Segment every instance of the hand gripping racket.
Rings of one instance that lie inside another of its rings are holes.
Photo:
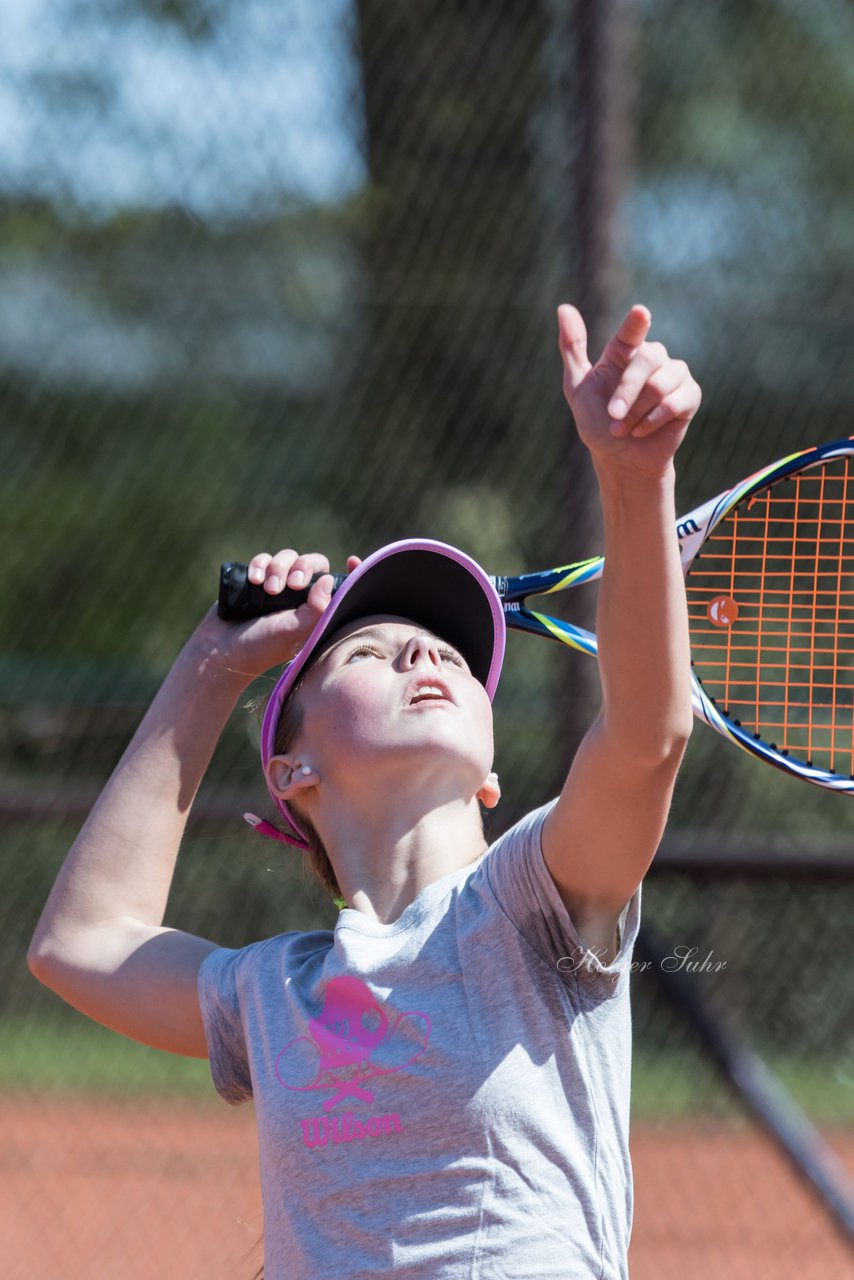
[[[854,794],[854,484],[852,473],[853,437],[786,456],[678,519],[676,529],[686,581],[691,642],[694,713],[731,742],[774,765],[814,784]],[[598,653],[595,634],[528,607],[526,598],[563,591],[601,577],[605,558],[596,557],[573,564],[518,576],[493,578],[509,627],[550,638],[594,656]],[[245,564],[225,564],[221,571],[219,613],[225,619],[240,620],[300,605],[308,592],[286,589],[275,597],[247,581]]]

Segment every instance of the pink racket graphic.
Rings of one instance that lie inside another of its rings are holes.
[[[392,1022],[367,986],[360,979],[344,975],[331,979],[325,990],[323,1008],[319,1017],[308,1022],[310,1034],[294,1038],[278,1054],[275,1065],[276,1075],[283,1087],[293,1091],[334,1091],[322,1104],[328,1112],[346,1097],[370,1103],[375,1093],[364,1085],[379,1076],[391,1074],[411,1064],[426,1049],[431,1029],[431,1019],[423,1012],[403,1012]]]

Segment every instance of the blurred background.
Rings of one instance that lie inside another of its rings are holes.
[[[7,0],[0,18],[0,395],[5,575],[0,683],[3,842],[0,1179],[6,1276],[249,1277],[262,1260],[252,1106],[230,1110],[214,1095],[207,1066],[127,1042],[70,1010],[27,973],[25,949],[62,858],[177,652],[215,595],[220,562],[286,546],[325,551],[335,568],[393,538],[419,534],[455,542],[497,574],[575,561],[600,550],[595,490],[562,395],[554,311],[563,300],[580,305],[597,350],[632,301],[651,307],[654,337],[690,364],[705,401],[679,457],[678,505],[683,511],[785,453],[853,433],[854,12],[847,0],[455,0],[241,0]],[[665,842],[644,887],[644,918],[669,956],[679,947],[709,968],[679,964],[688,1012],[661,988],[660,960],[636,974],[633,1139],[636,1187],[632,1277],[853,1276],[854,1002],[851,979],[852,801],[778,775],[698,726],[690,744]],[[195,807],[179,861],[166,922],[235,948],[289,929],[332,928],[336,913],[290,853],[251,834],[240,813],[265,811],[252,713],[234,714]],[[594,662],[515,634],[496,705],[497,765],[505,793],[491,835],[554,794],[598,698]],[[838,1197],[834,1210],[723,1079],[690,1016],[699,1006],[768,1079]],[[590,624],[594,588],[568,615]]]

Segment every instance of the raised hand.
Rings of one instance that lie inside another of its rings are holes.
[[[285,549],[272,556],[268,553],[258,553],[248,564],[249,580],[275,595],[286,587],[302,590],[315,574],[323,574],[311,587],[306,601],[296,609],[282,611],[240,623],[226,622],[219,618],[215,605],[205,616],[194,634],[193,641],[205,651],[211,662],[231,674],[245,677],[245,684],[264,672],[293,658],[311,632],[331,600],[333,581],[327,557],[316,553],[300,554],[292,549]],[[349,556],[346,571],[351,572],[361,562],[357,556]]]
[[[565,304],[558,308],[559,346],[563,363],[563,389],[580,435],[596,463],[615,464],[654,477],[667,471],[701,401],[701,392],[684,361],[671,358],[662,344],[646,341],[652,318],[646,307],[633,305],[593,366],[588,356],[586,326],[576,307]]]

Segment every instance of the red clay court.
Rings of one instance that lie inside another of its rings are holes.
[[[49,1276],[57,1280],[250,1280],[259,1266],[262,1223],[253,1108],[230,1109],[215,1099],[209,1104],[144,1101],[136,1103],[57,1097],[28,1098],[12,1095],[2,1105],[2,1247],[4,1280],[28,1280]],[[629,1272],[636,1280],[854,1280],[854,1256],[780,1158],[755,1129],[714,1124],[633,1125],[636,1208]],[[854,1176],[854,1132],[847,1130],[825,1135]]]

